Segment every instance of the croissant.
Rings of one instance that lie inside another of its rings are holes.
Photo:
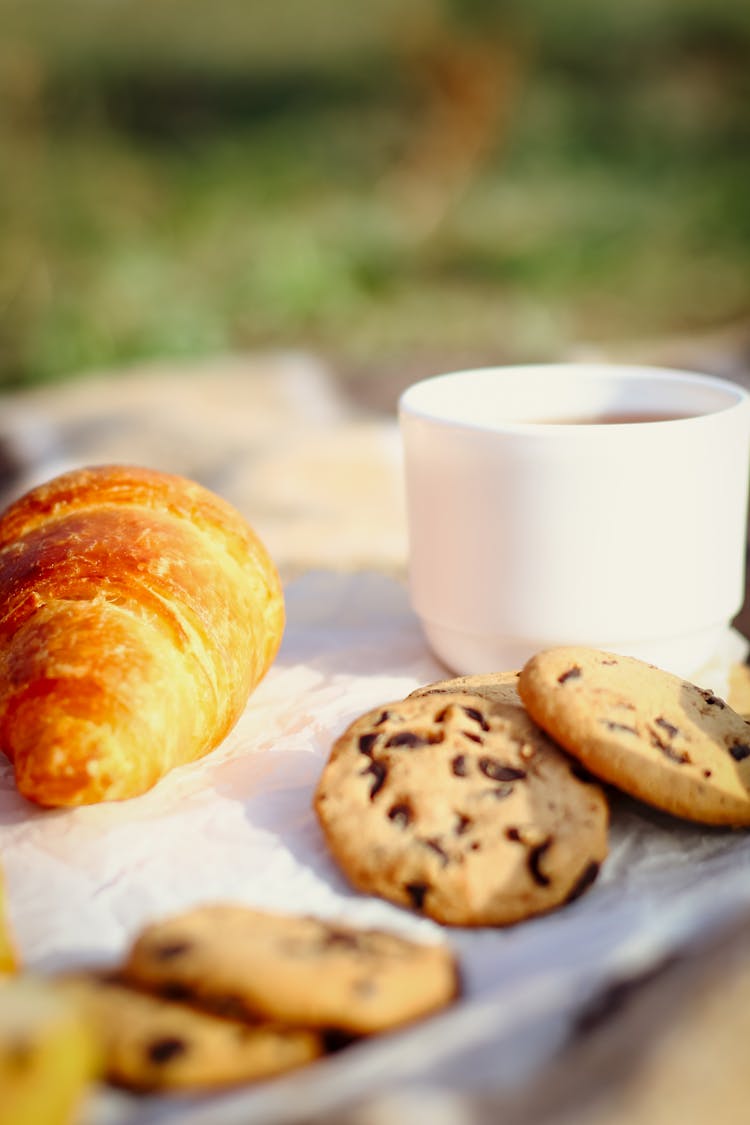
[[[99,466],[66,473],[28,492],[0,515],[0,749],[12,760],[18,789],[26,798],[45,806],[66,806],[129,798],[145,792],[173,767],[197,759],[217,746],[238,719],[252,690],[266,672],[278,651],[284,624],[284,601],[278,574],[265,548],[241,516],[226,502],[193,481],[139,467]]]

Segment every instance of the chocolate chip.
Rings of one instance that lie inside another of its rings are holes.
[[[703,772],[703,776],[705,779],[709,779],[712,775],[712,770],[710,769],[705,769],[701,772]]]
[[[552,838],[549,838],[529,850],[527,858],[528,867],[534,881],[541,886],[548,886],[550,882],[549,878],[541,869],[541,862],[545,854],[551,846]]]
[[[413,818],[411,806],[406,802],[393,805],[387,813],[389,819],[400,827],[405,828],[410,824]]]
[[[360,736],[358,743],[358,748],[360,752],[366,755],[370,755],[377,740],[379,734],[371,732]]]
[[[600,869],[600,864],[593,860],[584,870],[571,889],[565,901],[569,903],[582,896],[588,889],[596,879]]]
[[[475,733],[467,731],[461,731],[462,736],[472,741],[481,745],[483,744],[483,740],[481,736]]]
[[[415,748],[421,746],[432,744],[442,741],[444,737],[442,733],[431,735],[420,735],[412,731],[401,731],[390,737],[384,745],[388,748],[400,747]]]
[[[457,821],[453,830],[455,835],[463,835],[473,822],[471,818],[463,814],[458,813],[457,816]]]
[[[423,909],[425,898],[429,890],[429,886],[424,883],[407,883],[404,887],[414,909],[421,910]]]
[[[391,736],[387,741],[385,745],[389,748],[402,746],[407,747],[415,747],[426,743],[426,739],[418,735],[412,731],[401,731]]]
[[[656,730],[649,729],[651,745],[659,749],[668,760],[680,765],[691,763],[690,753],[676,750],[670,743],[666,742]],[[677,728],[662,717],[654,719],[654,725],[665,731],[668,738],[672,738],[681,733]]]
[[[443,866],[447,865],[449,861],[449,857],[437,839],[432,838],[419,841],[435,853],[440,859]]]
[[[145,1050],[148,1060],[152,1063],[160,1065],[171,1061],[175,1058],[186,1053],[188,1049],[188,1045],[185,1040],[178,1037],[164,1037],[147,1044]]]
[[[656,736],[652,735],[651,744],[659,749],[662,754],[669,760],[680,765],[689,764],[691,761],[690,755],[684,751],[678,751],[669,745],[664,743]]]
[[[521,842],[521,834],[519,829],[514,826],[510,826],[505,830],[505,835],[508,840],[512,842]]]
[[[486,790],[486,793],[498,800],[506,799],[514,793],[514,787],[510,784],[505,784]]]
[[[654,721],[655,725],[664,731],[671,738],[673,738],[680,734],[679,729],[661,716],[659,716]]]
[[[332,948],[336,947],[356,950],[360,948],[360,942],[356,933],[331,926],[324,935],[324,948]]]
[[[451,766],[452,772],[455,776],[462,777],[467,777],[467,760],[465,755],[458,755],[452,759]]]
[[[391,718],[391,713],[387,710],[383,710],[378,719],[374,723],[375,726],[380,726]]]
[[[608,730],[614,733],[626,733],[634,735],[638,735],[637,729],[626,724],[611,720],[601,719],[600,722]]]
[[[489,725],[482,713],[478,709],[471,707],[462,707],[462,709],[467,716],[479,724],[481,729],[486,732],[490,729]]]
[[[729,753],[735,761],[741,761],[750,756],[750,745],[738,742],[729,747]]]
[[[371,775],[374,779],[370,789],[370,799],[372,800],[384,785],[388,771],[386,766],[380,762],[372,760],[367,768],[361,772],[361,776]]]
[[[174,941],[158,945],[154,947],[152,952],[154,957],[159,961],[164,961],[172,959],[179,956],[188,951],[192,948],[192,943],[186,940]]]
[[[557,679],[558,684],[564,684],[569,680],[578,678],[582,676],[582,669],[578,666],[574,665],[561,674]]]
[[[505,782],[525,779],[528,776],[525,770],[505,765],[496,759],[488,756],[479,759],[479,768],[484,775],[492,780],[501,781]]]
[[[707,704],[717,706],[721,709],[725,708],[726,705],[723,699],[717,696],[713,692],[706,690],[699,690],[702,697]]]

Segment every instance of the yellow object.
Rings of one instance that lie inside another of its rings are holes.
[[[92,1035],[78,1008],[52,985],[34,978],[16,977],[0,983],[0,1125],[73,1125],[78,1109],[97,1070],[97,1056]]]
[[[10,974],[16,971],[18,963],[14,945],[11,936],[7,914],[6,897],[3,879],[0,872],[0,978],[5,974]]]

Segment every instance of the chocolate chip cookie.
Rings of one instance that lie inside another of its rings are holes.
[[[314,799],[315,809],[333,856],[355,887],[428,915],[439,922],[458,925],[503,925],[552,909],[578,895],[592,883],[607,852],[608,807],[601,787],[580,775],[578,765],[550,741],[518,705],[494,702],[475,694],[435,693],[410,698],[375,709],[355,721],[335,744],[320,779]]]
[[[478,695],[493,702],[521,705],[521,701],[517,691],[518,679],[518,671],[506,671],[493,673],[469,675],[433,682],[417,689],[409,695],[409,699],[426,695],[453,693],[459,692]]]
[[[310,1062],[323,1052],[322,1036],[310,1031],[267,1024],[250,1024],[218,1017],[183,1005],[125,987],[115,981],[82,975],[60,982],[60,987],[72,996],[96,1033],[101,1046],[106,1077],[111,1082],[138,1091],[207,1089],[266,1078]]]
[[[558,647],[535,655],[522,670],[519,682],[520,697],[531,716],[592,773],[635,797],[676,816],[711,825],[741,826],[750,824],[750,724],[716,695],[665,671],[635,659],[581,647]]]
[[[136,941],[122,971],[127,981],[167,997],[198,1004],[225,1015],[276,1020],[296,1026],[335,1029],[355,1035],[370,1034],[420,1018],[448,1004],[458,993],[458,972],[453,954],[443,945],[417,943],[384,931],[360,929],[311,917],[277,914],[217,903],[150,925]]]

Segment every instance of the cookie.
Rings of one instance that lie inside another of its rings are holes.
[[[253,1025],[219,1017],[128,988],[115,981],[81,975],[60,982],[60,986],[73,997],[97,1034],[101,1045],[106,1076],[110,1082],[137,1091],[209,1089],[262,1079],[306,1064],[319,1056],[323,1049],[321,1037],[312,1031],[264,1024]]]
[[[559,647],[535,655],[522,670],[519,682],[520,697],[532,717],[592,773],[636,798],[676,816],[711,825],[741,826],[750,824],[750,724],[713,693],[637,659],[580,647]]]
[[[470,675],[433,682],[417,689],[409,695],[409,699],[433,694],[466,693],[478,695],[492,702],[521,705],[521,701],[517,691],[518,671],[507,671],[494,673]]]
[[[209,1007],[221,1013],[238,1013],[247,1018],[264,1018],[300,1026],[334,1029],[356,1035],[370,1034],[423,1017],[449,1003],[458,993],[458,973],[453,955],[445,946],[420,944],[384,931],[360,929],[311,917],[284,915],[221,904],[203,907],[149,926],[135,943],[123,971],[126,978],[144,988]]]
[[[409,698],[376,709],[356,720],[335,744],[320,779],[314,799],[315,810],[333,856],[354,886],[451,925],[504,925],[552,909],[581,893],[593,880],[607,852],[608,807],[601,787],[577,776],[578,765],[554,745],[517,704],[494,703],[474,694],[438,693]]]

